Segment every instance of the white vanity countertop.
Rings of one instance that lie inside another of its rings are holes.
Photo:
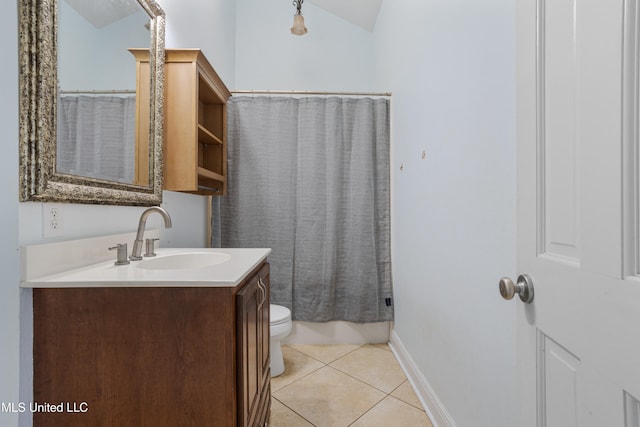
[[[115,252],[114,259],[39,277],[29,277],[21,282],[21,288],[63,288],[118,287],[232,287],[241,283],[247,275],[265,260],[272,250],[265,248],[219,248],[195,249],[161,248],[156,250],[157,256],[152,258],[146,258],[142,261],[131,261],[129,265],[114,266]],[[162,263],[161,258],[184,253],[196,254],[209,253],[225,254],[230,257],[227,261],[214,265],[193,268],[163,269],[151,269],[141,268],[146,260],[158,260],[153,263]]]

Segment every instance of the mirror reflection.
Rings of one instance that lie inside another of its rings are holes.
[[[148,170],[143,177],[136,174],[136,62],[128,48],[149,46],[151,38],[149,27],[149,16],[136,0],[101,1],[89,0],[60,0],[58,6],[58,99],[57,122],[57,151],[56,172],[129,184],[147,185],[149,181]]]

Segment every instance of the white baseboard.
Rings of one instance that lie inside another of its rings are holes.
[[[449,415],[443,405],[426,379],[414,361],[399,337],[393,329],[390,334],[389,345],[413,387],[415,392],[432,422],[434,427],[456,427],[455,423]]]

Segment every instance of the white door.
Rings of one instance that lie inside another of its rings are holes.
[[[519,395],[519,427],[580,427],[640,426],[640,246],[638,242],[640,186],[638,135],[640,126],[639,91],[639,0],[517,0],[517,80],[518,250],[518,273],[530,275],[535,289],[533,302],[526,304],[516,297],[508,303],[517,304]]]

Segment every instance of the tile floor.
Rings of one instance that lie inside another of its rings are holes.
[[[433,427],[429,419],[389,347],[384,345],[284,345],[285,373],[272,379],[272,404],[269,427],[367,427],[388,426]]]

